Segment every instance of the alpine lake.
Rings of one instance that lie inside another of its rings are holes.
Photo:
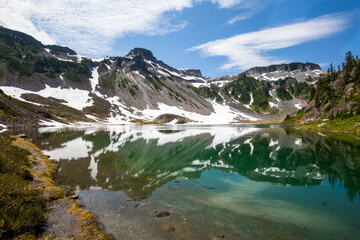
[[[317,239],[360,239],[360,136],[355,136],[349,140],[347,135],[303,132],[292,128],[276,126],[224,125],[145,125],[141,126],[129,125],[92,128],[41,128],[30,134],[36,145],[52,159],[57,160],[60,167],[56,177],[58,185],[73,189],[86,209],[94,213],[103,230],[115,239]]]

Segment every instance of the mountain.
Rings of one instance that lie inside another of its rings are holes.
[[[22,122],[34,125],[45,124],[87,122],[114,124],[137,122],[182,123],[186,122],[201,123],[260,122],[278,121],[306,106],[315,78],[305,81],[295,78],[299,75],[290,76],[292,72],[300,72],[306,74],[310,71],[320,74],[319,65],[295,63],[276,67],[271,66],[262,70],[253,70],[232,76],[226,76],[216,79],[211,79],[203,76],[198,69],[176,69],[159,60],[147,49],[135,48],[123,57],[109,57],[99,61],[78,56],[76,52],[70,48],[54,45],[44,45],[29,35],[1,27],[0,32],[0,88],[2,92],[0,118],[0,123],[7,125],[16,125]],[[269,75],[279,71],[283,69],[284,77],[277,80],[271,80],[250,76],[248,72],[267,71]],[[19,114],[11,117],[7,112],[15,110]],[[33,122],[27,120],[31,111]]]
[[[305,82],[303,81],[312,82],[319,79],[320,75],[324,73],[321,69],[319,65],[312,63],[303,63],[295,62],[295,63],[275,65],[264,67],[255,67],[248,70],[244,72],[247,76],[250,76],[260,80],[264,80],[275,81],[289,77],[295,78],[299,82]]]
[[[292,117],[287,117],[285,121],[286,123],[309,124],[315,123],[317,127],[321,127],[327,129],[335,129],[341,131],[349,130],[360,131],[360,59],[354,57],[351,52],[346,52],[345,61],[342,65],[342,70],[339,65],[337,72],[331,65],[326,75],[319,79],[315,87],[311,92],[309,102],[305,108],[298,112],[296,116]]]

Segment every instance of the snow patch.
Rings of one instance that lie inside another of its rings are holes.
[[[299,109],[303,109],[302,108],[300,104],[295,104],[294,106]]]
[[[214,111],[209,115],[202,115],[197,113],[191,112],[186,111],[175,106],[170,106],[163,103],[159,103],[158,106],[159,109],[146,109],[142,111],[143,116],[149,119],[154,119],[160,115],[165,114],[174,114],[183,116],[193,120],[198,123],[209,124],[227,124],[236,121],[236,118],[240,118],[244,120],[251,121],[257,121],[258,119],[237,111],[226,105],[220,104],[215,101],[210,102],[213,106]]]
[[[248,105],[244,104],[245,107],[249,109],[253,109],[250,107],[254,101],[252,93],[250,93],[250,95],[251,99],[249,104]]]
[[[4,91],[4,93],[22,101],[27,101],[21,98],[21,94],[31,93],[39,95],[46,98],[51,97],[64,100],[68,103],[65,104],[76,109],[81,110],[85,107],[92,106],[92,98],[89,97],[89,91],[85,90],[76,89],[70,88],[63,88],[59,87],[57,88],[53,88],[45,84],[46,88],[37,92],[34,91],[24,90],[20,88],[12,87],[5,86],[0,88]]]
[[[93,67],[92,73],[92,77],[89,79],[91,83],[92,89],[93,93],[94,92],[96,87],[99,83],[99,78],[98,67],[94,68]]]

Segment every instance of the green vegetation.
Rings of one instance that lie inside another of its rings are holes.
[[[245,104],[249,104],[251,100],[250,92],[252,95],[254,100],[251,107],[256,111],[266,111],[269,105],[268,101],[270,97],[269,90],[271,87],[270,83],[265,81],[259,81],[251,77],[247,77],[245,74],[241,74],[238,79],[227,84],[223,88],[223,93],[225,96],[232,97],[235,99],[240,101]]]
[[[201,86],[198,88],[191,85],[187,85],[187,89],[188,88],[192,90],[196,93],[206,98],[212,99],[210,100],[216,99],[217,102],[222,102],[223,100],[221,96],[219,95],[220,89],[219,87],[214,84],[212,84],[211,83],[210,88],[205,86]]]
[[[306,113],[302,110],[299,110],[296,115],[292,117],[289,115],[288,114],[282,123],[283,124],[288,125],[292,125],[297,123],[305,114]]]
[[[44,47],[48,49],[50,49],[52,54],[64,54],[73,55],[77,55],[77,53],[73,50],[67,47],[64,47],[56,45],[45,45]]]
[[[210,88],[206,87],[203,86],[199,87],[199,91],[200,95],[205,96],[203,97],[209,98],[213,100],[214,99],[218,102],[222,102],[223,99],[222,98],[218,93],[220,92],[220,88],[215,85],[216,84],[212,84],[211,83]]]
[[[46,46],[43,45],[32,37],[26,34],[14,31],[1,27],[0,28],[0,62],[5,62],[9,71],[13,73],[18,72],[20,77],[29,77],[36,73],[44,74],[46,76],[50,78],[55,78],[57,74],[64,74],[70,80],[76,82],[88,83],[88,78],[91,77],[91,69],[94,64],[88,59],[82,60],[80,63],[67,61],[62,61],[52,57],[39,56],[39,53],[46,47],[51,49],[51,51],[57,54],[76,54],[74,51],[68,48],[54,45]]]
[[[164,85],[162,81],[156,76],[154,74],[151,78],[147,73],[140,69],[140,75],[141,73],[144,77],[145,75],[146,80],[150,83],[154,90],[159,91],[161,90],[161,85]]]
[[[83,112],[86,114],[92,114],[100,118],[106,118],[110,117],[110,112],[111,104],[107,101],[97,96],[94,96],[93,99],[93,105],[85,108],[84,107]]]
[[[254,101],[252,105],[253,109],[258,112],[267,110],[269,106],[269,104],[268,99],[270,98],[268,89],[265,87],[261,87],[258,89],[253,91],[253,97]]]
[[[99,78],[99,85],[104,88],[114,91],[115,91],[115,83],[117,76],[117,72],[113,70],[111,70],[111,71],[103,75]]]
[[[118,83],[118,87],[121,88],[128,88],[129,91],[133,98],[134,97],[136,96],[136,92],[139,91],[139,88],[137,84],[131,81],[125,77],[121,77],[120,81]]]
[[[332,64],[330,66],[326,75],[319,80],[314,88],[310,88],[306,86],[298,86],[298,91],[294,87],[293,92],[294,96],[297,92],[310,92],[309,100],[314,106],[306,110],[307,114],[303,114],[302,116],[287,117],[284,122],[288,124],[299,124],[307,115],[317,113],[315,121],[300,126],[298,128],[315,130],[330,131],[360,132],[359,126],[360,118],[360,59],[354,57],[351,52],[347,52],[342,67],[338,66],[338,71],[335,70]]]
[[[282,86],[278,88],[277,87],[276,91],[279,98],[283,100],[292,100],[293,98],[286,88],[285,86]]]
[[[108,71],[108,69],[106,65],[102,62],[98,67],[97,71],[98,71],[99,74],[103,73],[107,71]]]
[[[331,65],[326,76],[318,81],[316,90],[312,91],[310,100],[314,100],[316,108],[321,108],[326,106],[326,111],[328,115],[331,110],[333,110],[335,107],[336,111],[332,111],[335,116],[340,111],[352,111],[343,106],[342,102],[357,102],[356,108],[352,109],[355,112],[359,112],[358,108],[360,108],[360,97],[359,93],[360,77],[360,61],[357,56],[356,59],[349,50],[349,52],[347,52],[345,57],[345,61],[342,65],[343,70],[342,71],[339,65],[337,72],[334,68],[331,63]],[[350,93],[345,94],[345,90],[349,83],[353,85],[353,91],[349,94]],[[351,115],[347,116],[351,118]],[[337,84],[333,83],[337,82]]]
[[[6,57],[9,53],[13,56],[21,57],[22,56],[26,54],[27,52],[38,53],[40,52],[43,46],[41,43],[31,36],[21,32],[11,30],[0,26],[0,58]],[[11,51],[13,47],[16,51]]]
[[[358,115],[343,119],[331,120],[323,122],[315,122],[302,125],[298,126],[298,128],[302,129],[311,130],[324,131],[345,132],[349,132],[360,133],[360,115]]]
[[[7,68],[8,68],[10,72],[14,73],[15,72],[19,72],[20,76],[23,76],[30,77],[33,73],[31,69],[23,63],[23,61],[17,58],[13,57],[11,57],[7,63]]]
[[[306,97],[309,97],[310,95],[311,90],[313,89],[310,85],[305,82],[299,83],[300,82],[295,82],[295,83],[287,89],[296,97],[298,97],[302,95],[306,95]]]
[[[13,139],[3,134],[0,134],[0,143],[1,147],[0,158],[0,220],[0,238],[11,238],[26,233],[38,234],[45,221],[44,211],[45,205],[45,201],[41,194],[38,190],[32,188],[30,184],[32,177],[30,170],[31,163],[28,157],[30,153],[13,145],[12,144]]]
[[[4,102],[0,101],[0,118],[7,119],[7,118],[14,119],[20,115],[18,112],[6,104]],[[4,94],[4,93],[0,88],[0,96],[1,96],[9,100],[11,100],[11,97]]]

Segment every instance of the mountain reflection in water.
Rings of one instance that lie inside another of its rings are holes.
[[[63,185],[68,185],[82,190],[93,189],[102,189],[110,191],[124,191],[130,199],[142,199],[150,197],[153,191],[169,182],[180,179],[200,178],[202,172],[212,169],[239,174],[248,178],[253,181],[269,182],[286,186],[305,186],[320,185],[325,177],[332,185],[339,181],[347,191],[348,200],[352,200],[359,194],[360,186],[360,144],[335,139],[321,134],[300,132],[289,128],[279,128],[208,126],[124,126],[94,129],[63,129],[59,130],[51,129],[43,129],[35,141],[51,159],[59,160],[60,168],[58,175],[59,182]]]

